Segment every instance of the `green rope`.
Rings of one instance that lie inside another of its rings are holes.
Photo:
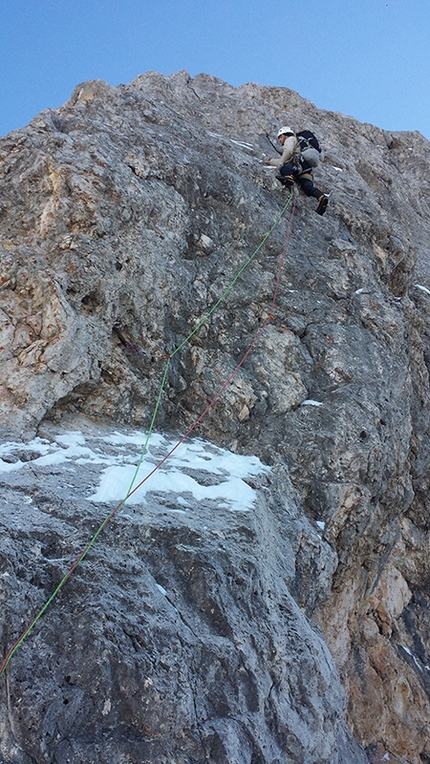
[[[0,677],[1,677],[17,649],[18,649],[45,612],[69,578],[86,556],[94,544],[98,537],[113,515],[126,501],[130,491],[130,488],[127,495],[115,509],[104,520],[95,533],[85,549],[67,573],[63,577],[46,602],[33,620],[14,645],[7,655],[0,669]]]
[[[224,291],[221,296],[215,303],[206,315],[201,319],[197,325],[174,350],[168,357],[164,369],[155,407],[153,412],[145,441],[133,476],[125,497],[124,502],[126,501],[131,491],[136,480],[144,457],[147,452],[148,445],[154,428],[164,389],[166,383],[168,370],[172,359],[190,340],[208,320],[230,292],[242,274],[248,267],[262,248],[277,226],[291,203],[293,196],[293,191],[291,191],[286,203],[277,217],[269,230],[265,235],[260,243],[250,256]]]
[[[179,351],[194,335],[210,317],[232,289],[238,279],[255,257],[281,220],[293,198],[292,191],[286,203],[268,232],[215,304],[194,329],[176,348],[169,356],[166,363],[148,432],[139,460],[129,487],[124,498],[103,521],[96,531],[84,550],[61,580],[49,598],[33,620],[7,654],[0,668],[0,677],[4,673],[13,655],[40,619],[72,574],[84,559],[105,527],[113,516],[126,502],[131,493],[144,457],[155,424],[155,420],[160,406],[169,367],[171,360]]]
[[[242,267],[221,296],[206,315],[201,320],[195,328],[179,345],[170,356],[171,359],[194,335],[210,317],[229,293],[239,278],[252,261],[256,256],[279,223],[292,200],[293,192],[291,192],[287,202],[270,229],[266,234],[258,246]]]
[[[291,203],[293,196],[293,191],[291,191],[286,203],[273,224],[260,243],[227,287],[220,297],[205,316],[201,319],[197,325],[174,350],[169,356],[165,366],[164,372],[156,403],[142,452],[139,464],[129,490],[130,491],[134,483],[136,476],[149,442],[155,423],[156,418],[167,378],[167,374],[171,359],[180,351],[209,319],[226,297],[242,274],[249,266],[279,223]]]

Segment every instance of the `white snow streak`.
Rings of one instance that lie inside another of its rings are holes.
[[[253,149],[253,145],[248,143],[243,142],[232,139],[230,139],[231,142],[241,147],[251,150]]]
[[[414,288],[415,287],[425,292],[425,293],[430,295],[430,289],[422,285],[418,284],[414,284]]]
[[[215,446],[201,439],[190,439],[181,444],[177,449],[151,476],[147,477],[176,444],[176,440],[170,440],[153,432],[147,453],[140,459],[147,433],[135,431],[129,434],[114,432],[107,435],[87,436],[79,431],[70,431],[56,437],[52,442],[36,438],[26,444],[10,442],[0,445],[0,472],[9,472],[21,469],[30,462],[33,469],[62,464],[98,464],[104,466],[98,485],[88,499],[94,502],[120,502],[126,495],[134,477],[133,488],[143,483],[127,500],[127,504],[133,505],[145,503],[146,494],[156,492],[175,497],[175,503],[181,508],[170,510],[185,514],[193,498],[198,502],[216,502],[218,508],[224,508],[234,511],[249,511],[253,507],[257,493],[245,480],[270,471],[257,457],[238,455]]]
[[[413,653],[406,647],[402,645],[401,644],[402,649],[413,659],[415,664],[421,673],[423,672],[423,671],[422,667]]]

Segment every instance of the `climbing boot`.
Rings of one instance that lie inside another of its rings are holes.
[[[284,187],[288,188],[292,188],[294,185],[294,178],[291,174],[286,176],[279,174],[278,173],[275,177],[281,182]]]
[[[322,194],[318,199],[318,205],[316,210],[317,214],[322,215],[324,215],[325,212],[327,207],[329,196],[326,194]]]

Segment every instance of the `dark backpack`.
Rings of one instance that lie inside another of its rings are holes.
[[[321,154],[321,148],[317,138],[312,132],[308,130],[297,132],[296,136],[299,142],[300,148],[303,152],[307,148],[312,148],[316,149]]]
[[[318,141],[315,135],[311,131],[305,130],[296,134],[299,146],[302,167],[305,171],[318,166],[320,157],[321,149]]]

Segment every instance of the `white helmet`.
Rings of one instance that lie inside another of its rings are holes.
[[[293,129],[291,127],[287,126],[283,126],[278,132],[277,138],[278,136],[278,138],[282,135],[294,135],[295,133]]]

